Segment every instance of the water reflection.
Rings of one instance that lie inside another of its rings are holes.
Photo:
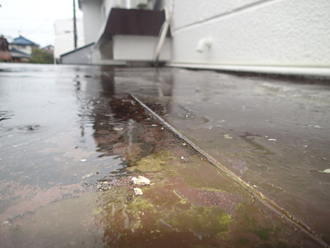
[[[7,248],[16,235],[6,228],[17,222],[24,223],[29,217],[38,213],[40,207],[47,207],[52,202],[81,196],[97,187],[97,182],[128,174],[121,170],[137,159],[152,153],[150,144],[142,145],[143,140],[138,137],[143,127],[139,122],[146,119],[146,114],[140,109],[133,109],[125,105],[131,104],[131,100],[121,97],[134,88],[138,90],[141,85],[126,79],[123,75],[119,90],[115,90],[115,69],[110,67],[49,67],[41,68],[17,65],[9,65],[13,67],[1,71],[1,98],[0,147],[2,151],[0,158],[1,181],[0,221],[3,225],[1,230],[9,234],[8,239],[1,242],[9,242]],[[146,91],[152,94],[159,91],[155,83],[151,81],[145,80]],[[16,241],[25,243],[23,236]],[[160,76],[150,74],[152,79]]]
[[[11,115],[12,116],[14,115],[12,114],[8,111],[0,111],[0,121],[2,121],[10,119]]]

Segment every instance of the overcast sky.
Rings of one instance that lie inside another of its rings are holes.
[[[50,44],[54,45],[54,21],[57,20],[73,18],[73,0],[0,0],[0,34],[14,38],[18,37],[19,34],[43,47]],[[82,12],[80,12],[76,1],[77,17],[82,17]]]

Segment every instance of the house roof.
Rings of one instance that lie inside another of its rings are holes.
[[[48,45],[42,48],[41,49],[41,50],[54,49],[54,46],[52,45]]]
[[[38,44],[31,41],[20,35],[18,38],[14,38],[12,43],[10,44],[20,45],[24,45],[39,46]]]
[[[112,8],[103,34],[111,36],[116,35],[134,35],[153,36],[157,37],[165,20],[165,11],[146,10],[138,9],[130,9]],[[171,37],[171,33],[169,28],[167,35],[167,37]]]

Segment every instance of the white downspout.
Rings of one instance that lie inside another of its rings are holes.
[[[166,18],[164,23],[163,23],[159,38],[156,49],[154,55],[153,60],[153,64],[157,64],[158,62],[161,50],[162,47],[165,41],[169,26],[170,26],[171,16],[168,11],[167,7],[164,7],[165,14],[165,18]]]
[[[126,0],[126,8],[129,9],[131,8],[131,0]]]

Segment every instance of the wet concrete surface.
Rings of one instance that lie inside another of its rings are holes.
[[[150,98],[141,96],[144,102],[157,111],[157,101],[166,104],[168,111],[162,113],[167,121],[201,148],[206,151],[227,168],[275,202],[290,215],[301,221],[302,225],[313,230],[326,241],[330,242],[330,219],[327,214],[330,206],[330,193],[329,188],[330,176],[327,172],[330,165],[329,149],[330,145],[330,88],[328,79],[307,78],[292,78],[251,75],[246,76],[205,72],[181,71],[173,75],[174,89],[170,101],[164,98]]]
[[[328,210],[330,206],[329,174],[330,118],[330,87],[327,79],[292,79],[255,75],[240,75],[166,68],[119,68],[91,66],[53,66],[1,64],[0,68],[0,223],[0,247],[251,247],[325,247],[330,241],[330,230]],[[208,158],[199,153],[139,104],[134,97],[145,104],[191,141],[240,179],[268,198],[261,199],[227,175],[220,169],[208,162]],[[151,179],[151,185],[139,186],[133,184],[131,178],[141,176]],[[140,187],[144,195],[136,196],[133,192],[136,187]],[[271,207],[268,200],[274,202],[276,207]]]

